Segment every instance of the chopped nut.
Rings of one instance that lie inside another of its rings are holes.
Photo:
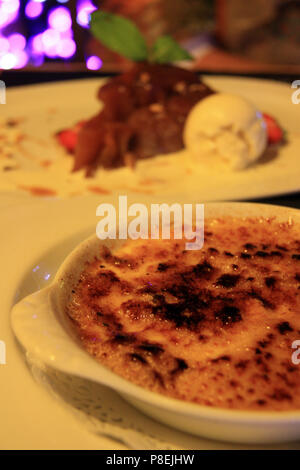
[[[177,93],[182,93],[186,92],[187,86],[188,85],[184,82],[183,81],[176,83],[176,85],[174,87],[175,91],[179,92]]]
[[[140,80],[142,83],[146,83],[149,82],[150,78],[150,75],[147,73],[142,73],[140,76]]]
[[[149,107],[150,110],[155,113],[161,113],[163,110],[163,105],[159,103],[153,103],[155,104],[151,104]]]

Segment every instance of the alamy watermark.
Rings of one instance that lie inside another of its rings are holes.
[[[6,86],[4,81],[0,80],[0,104],[6,104]]]
[[[300,80],[296,80],[292,82],[291,87],[296,89],[297,90],[292,93],[292,103],[295,104],[299,104],[300,102]]]
[[[291,360],[294,365],[299,365],[300,363],[300,340],[294,340],[291,346],[293,350],[294,348],[295,350],[292,355]]]
[[[0,365],[5,365],[6,363],[6,345],[4,341],[0,340]]]
[[[128,206],[127,195],[120,195],[118,203],[118,221],[117,218],[117,210],[113,204],[106,203],[100,204],[97,208],[96,213],[101,219],[98,223],[96,229],[96,233],[99,239],[103,240],[108,239],[125,239],[130,238],[134,240],[139,239],[171,239],[171,235],[174,239],[182,239],[189,240],[185,245],[186,250],[199,250],[203,247],[204,239],[204,204],[183,204],[176,203],[169,205],[165,203],[161,204],[150,204],[150,214],[147,205],[140,203],[135,203]]]

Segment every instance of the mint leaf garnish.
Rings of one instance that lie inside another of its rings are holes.
[[[97,10],[93,14],[92,12],[90,25],[92,34],[98,39],[107,47],[125,57],[134,61],[143,61],[147,60],[148,52],[146,43],[142,35],[133,22],[121,16]]]
[[[158,38],[152,47],[150,54],[150,60],[153,62],[160,63],[160,64],[179,61],[188,60],[192,60],[192,56],[175,41],[171,36],[166,35]]]
[[[104,44],[108,48],[133,61],[149,61],[160,64],[193,59],[191,55],[176,42],[172,37],[167,35],[159,37],[148,52],[147,44],[140,31],[132,21],[121,16],[98,10],[92,13],[90,27],[92,34]]]

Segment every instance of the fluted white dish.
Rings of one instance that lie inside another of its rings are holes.
[[[94,381],[110,387],[118,392],[133,405],[146,414],[168,425],[193,434],[223,441],[250,443],[271,443],[292,441],[300,438],[300,411],[280,412],[240,411],[203,406],[178,400],[155,393],[129,382],[97,362],[83,349],[74,332],[71,322],[66,314],[66,306],[70,298],[72,289],[76,284],[86,262],[93,260],[102,244],[113,250],[121,246],[124,241],[114,240],[101,241],[94,235],[82,243],[66,258],[51,285],[27,297],[13,307],[12,314],[12,325],[16,336],[25,349],[45,363],[61,371]],[[280,221],[294,221],[300,223],[300,210],[268,205],[239,203],[214,203],[205,205],[205,217],[235,216],[240,217],[275,217]]]

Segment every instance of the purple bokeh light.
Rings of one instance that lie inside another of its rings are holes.
[[[42,54],[44,51],[43,41],[42,38],[42,34],[39,34],[30,39],[30,45],[33,52],[34,53]]]
[[[29,58],[27,53],[23,50],[19,50],[14,52],[14,56],[16,57],[16,63],[14,67],[16,69],[20,69],[26,66],[28,62]]]
[[[49,27],[44,31],[33,38],[30,43],[32,54],[34,55],[35,61],[39,60],[39,55],[44,55],[49,58],[54,58],[59,57],[63,59],[69,59],[76,53],[76,45],[73,39],[72,22],[70,11],[65,7],[56,7],[49,12],[48,19],[48,23]]]
[[[57,47],[59,43],[60,39],[60,35],[59,32],[53,29],[50,28],[48,29],[42,33],[42,50],[48,58],[53,58],[57,57]]]
[[[13,33],[6,39],[8,39],[11,51],[20,50],[24,50],[26,46],[26,37],[21,34],[17,33]]]
[[[60,35],[59,32],[53,29],[50,28],[48,29],[42,33],[42,42],[45,50],[54,46],[58,43],[60,39]]]
[[[50,58],[60,57],[64,59],[69,59],[75,54],[76,50],[76,44],[72,37],[72,32],[67,34],[63,33],[63,36],[57,31],[53,29],[49,28],[41,34],[35,36],[31,41],[31,49],[34,54],[44,54]]]
[[[73,33],[72,29],[70,29],[64,32],[60,33],[60,37],[63,39],[72,39],[73,37]]]
[[[57,46],[57,53],[61,58],[65,58],[66,59],[70,58],[75,54],[76,50],[76,44],[74,40],[72,39],[64,39],[60,41]]]
[[[0,68],[7,70],[14,68],[17,64],[17,59],[15,55],[13,53],[9,52],[0,57]]]
[[[76,19],[78,24],[86,28],[89,26],[90,20],[90,16],[93,11],[97,10],[97,7],[90,1],[92,0],[79,0],[77,4],[77,17]]]
[[[102,68],[103,62],[99,57],[95,56],[89,56],[86,61],[86,65],[89,70],[98,70]]]
[[[27,17],[33,19],[39,17],[43,11],[43,4],[34,0],[30,0],[27,4],[25,8],[25,13]]]
[[[69,30],[72,26],[72,20],[70,12],[66,7],[57,7],[51,11],[48,17],[48,21],[49,27],[50,27],[55,30],[61,32],[65,32]]]
[[[2,0],[0,4],[0,28],[4,28],[5,27],[11,23],[17,18],[19,10],[20,4],[19,0]]]
[[[16,69],[24,67],[28,61],[28,53],[24,50],[26,46],[26,40],[24,36],[18,33],[14,33],[7,38],[0,36],[0,68],[7,70],[14,68]]]
[[[39,29],[41,15],[45,12],[50,2],[46,0],[0,0],[0,68],[6,69],[17,68],[22,68],[26,66],[28,62],[36,66],[40,66],[44,61],[46,57],[52,59],[59,58],[66,60],[72,58],[76,52],[76,46],[72,26],[72,17],[70,11],[69,0],[56,0],[57,4],[50,9],[46,16],[48,24],[43,30]],[[92,0],[76,0],[77,16],[77,21],[82,27],[87,28],[89,24],[91,13],[97,9]],[[20,7],[24,5],[25,16],[30,20],[30,24],[34,25],[36,20],[38,28],[33,27],[34,34],[26,37],[16,20],[20,14]],[[86,65],[91,70],[99,70],[102,66],[102,60],[96,56],[87,57]],[[6,31],[5,28],[13,23],[16,23]]]
[[[1,37],[0,38],[0,56],[1,56],[8,52],[10,48],[10,44],[7,38]]]

